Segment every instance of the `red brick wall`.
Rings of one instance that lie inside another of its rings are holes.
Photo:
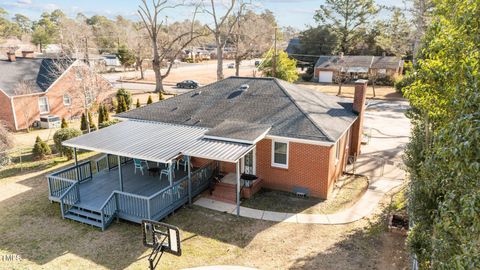
[[[365,109],[366,95],[367,81],[363,80],[360,80],[355,83],[355,88],[353,106],[353,111],[358,112],[358,117],[352,126],[351,130],[352,130],[350,153],[353,156],[357,156],[362,152],[360,151],[363,132],[363,125]]]
[[[70,119],[75,116],[79,116],[83,111],[83,103],[84,98],[82,92],[78,88],[78,86],[75,82],[75,69],[71,68],[68,73],[61,77],[56,83],[52,85],[48,92],[42,95],[27,96],[21,97],[14,97],[14,102],[15,114],[17,118],[17,124],[18,130],[27,129],[27,118],[24,111],[27,107],[29,109],[30,117],[32,120],[30,124],[33,124],[33,121],[40,119],[40,116],[38,100],[40,96],[47,96],[50,110],[46,115],[55,115],[61,118]],[[64,102],[63,98],[66,93],[71,97],[71,106],[64,105]],[[97,102],[102,102],[106,97],[106,93],[99,95]],[[99,78],[107,88],[108,84],[99,74]]]
[[[257,143],[256,154],[257,152],[257,175],[264,180],[264,187],[288,191],[292,191],[294,186],[299,186],[308,188],[313,196],[324,198],[328,198],[329,169],[331,147],[299,143],[293,142],[289,142],[288,169],[273,167],[271,162],[272,160],[272,141],[269,139],[265,139]]]
[[[10,98],[1,91],[0,92],[0,120],[5,122],[9,128],[10,128],[14,130],[15,129],[14,118],[12,111]]]

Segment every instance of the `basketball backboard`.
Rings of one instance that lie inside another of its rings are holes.
[[[143,245],[154,249],[162,252],[166,252],[177,256],[181,256],[180,236],[179,229],[176,227],[165,223],[149,220],[142,220]]]

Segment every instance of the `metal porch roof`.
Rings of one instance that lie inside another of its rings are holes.
[[[210,129],[205,128],[153,122],[135,121],[126,121],[66,141],[62,144],[71,147],[115,155],[147,160],[155,162],[166,163],[178,156],[183,154],[191,156],[231,162],[235,162],[253,147],[252,145],[237,143],[203,139],[204,134]]]

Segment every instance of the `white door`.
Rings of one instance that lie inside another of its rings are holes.
[[[333,78],[333,72],[331,71],[320,71],[319,74],[319,82],[327,83],[331,83]]]

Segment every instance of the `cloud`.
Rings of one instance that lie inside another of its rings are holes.
[[[17,3],[21,5],[28,5],[32,4],[32,1],[30,0],[18,0]]]

